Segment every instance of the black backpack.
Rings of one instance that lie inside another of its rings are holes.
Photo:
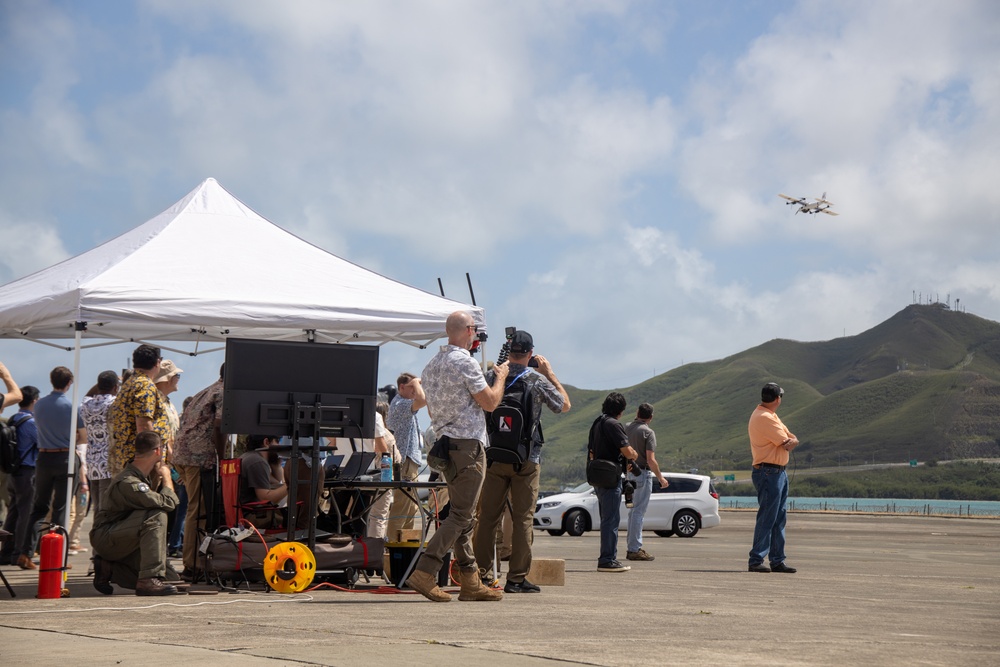
[[[8,474],[15,473],[20,467],[24,457],[18,454],[17,443],[17,427],[24,423],[32,416],[25,414],[23,418],[15,421],[16,417],[12,417],[8,420],[0,420],[0,470]]]
[[[543,442],[540,423],[533,423],[533,398],[532,385],[527,380],[528,368],[507,384],[500,405],[492,412],[486,415],[489,448],[485,451],[488,462],[510,463],[518,468],[528,459],[537,431],[537,442]]]

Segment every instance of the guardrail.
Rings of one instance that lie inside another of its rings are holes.
[[[1000,508],[990,509],[977,508],[968,503],[946,503],[900,504],[892,500],[878,501],[859,501],[843,502],[815,500],[806,501],[790,499],[788,503],[788,511],[797,511],[876,513],[903,515],[973,517],[1000,518]],[[757,502],[751,499],[725,498],[720,500],[720,509],[757,509]]]

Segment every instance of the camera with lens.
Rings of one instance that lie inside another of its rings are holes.
[[[633,508],[633,495],[636,488],[636,484],[634,481],[626,479],[623,483],[622,490],[625,502],[627,508]]]
[[[517,330],[517,327],[505,327],[505,341],[501,347],[496,363],[501,364],[508,360],[512,340]],[[535,356],[533,354],[527,363],[527,367],[538,368],[538,362]]]
[[[501,364],[507,361],[510,350],[510,343],[516,331],[516,327],[505,327],[505,340],[501,347],[496,364]]]

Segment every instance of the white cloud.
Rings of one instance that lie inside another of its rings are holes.
[[[62,243],[58,229],[51,224],[35,220],[18,220],[0,208],[0,238],[3,238],[3,251],[0,255],[0,284],[30,274],[66,259],[69,255]]]
[[[137,4],[135,26],[102,20],[101,9],[47,5],[5,10],[0,55],[15,66],[19,88],[0,104],[0,189],[4,238],[30,236],[5,270],[13,277],[85,248],[69,216],[56,228],[56,210],[84,210],[91,219],[107,215],[105,235],[143,222],[210,175],[262,214],[312,242],[372,269],[426,287],[441,275],[450,296],[466,293],[463,273],[470,270],[494,331],[511,323],[531,330],[566,382],[592,387],[625,386],[684,361],[715,359],[777,337],[814,340],[861,332],[908,304],[912,289],[952,294],[980,315],[1000,317],[999,266],[992,258],[1000,195],[993,182],[1000,171],[1000,12],[992,2],[802,2],[772,19],[763,35],[739,34],[712,5],[615,2],[269,2],[158,0]],[[794,215],[775,194],[817,196],[826,190],[841,217]],[[387,350],[386,362],[420,371],[431,351]],[[111,62],[130,62],[121,78],[103,80]],[[751,46],[727,62],[732,37]],[[671,49],[689,40],[692,52],[679,59]]]
[[[675,120],[668,97],[649,98],[631,87],[603,91],[585,79],[556,76],[559,63],[538,66],[538,43],[570,30],[579,16],[619,8],[529,3],[301,4],[290,10],[270,4],[221,3],[213,7],[201,30],[232,21],[262,46],[255,69],[221,45],[215,54],[185,55],[154,76],[146,88],[102,111],[105,136],[133,155],[155,153],[165,132],[151,133],[150,127],[167,128],[175,171],[218,176],[223,183],[258,180],[263,171],[273,187],[258,196],[287,211],[291,199],[275,192],[294,192],[301,205],[291,226],[326,248],[343,247],[342,231],[346,226],[405,239],[416,251],[454,259],[513,235],[595,234],[617,217],[617,207],[636,193],[635,174],[661,165],[673,148]],[[191,9],[183,3],[150,3],[156,12],[180,21]],[[455,229],[476,230],[468,235],[454,234]]]
[[[954,258],[985,247],[997,220],[998,191],[982,175],[1000,169],[1000,118],[993,100],[1000,81],[1000,51],[994,38],[1000,21],[991,3],[922,4],[886,3],[805,3],[774,22],[774,32],[761,36],[731,70],[700,87],[693,99],[707,118],[697,135],[686,142],[680,177],[697,201],[712,213],[713,228],[720,239],[740,238],[777,220],[775,191],[789,189],[794,196],[817,196],[826,190],[842,214],[833,225],[826,219],[822,237],[858,253],[883,253],[930,243]],[[963,225],[962,239],[953,234],[949,219],[984,220]],[[799,225],[783,224],[793,234],[811,237],[814,225]]]

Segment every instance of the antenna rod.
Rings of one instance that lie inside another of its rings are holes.
[[[471,298],[472,305],[477,306],[476,301],[471,281],[470,274],[466,271],[466,276]]]
[[[438,280],[439,289],[442,297],[445,297],[445,293],[444,291],[442,282],[440,277],[438,277],[437,282]]]

